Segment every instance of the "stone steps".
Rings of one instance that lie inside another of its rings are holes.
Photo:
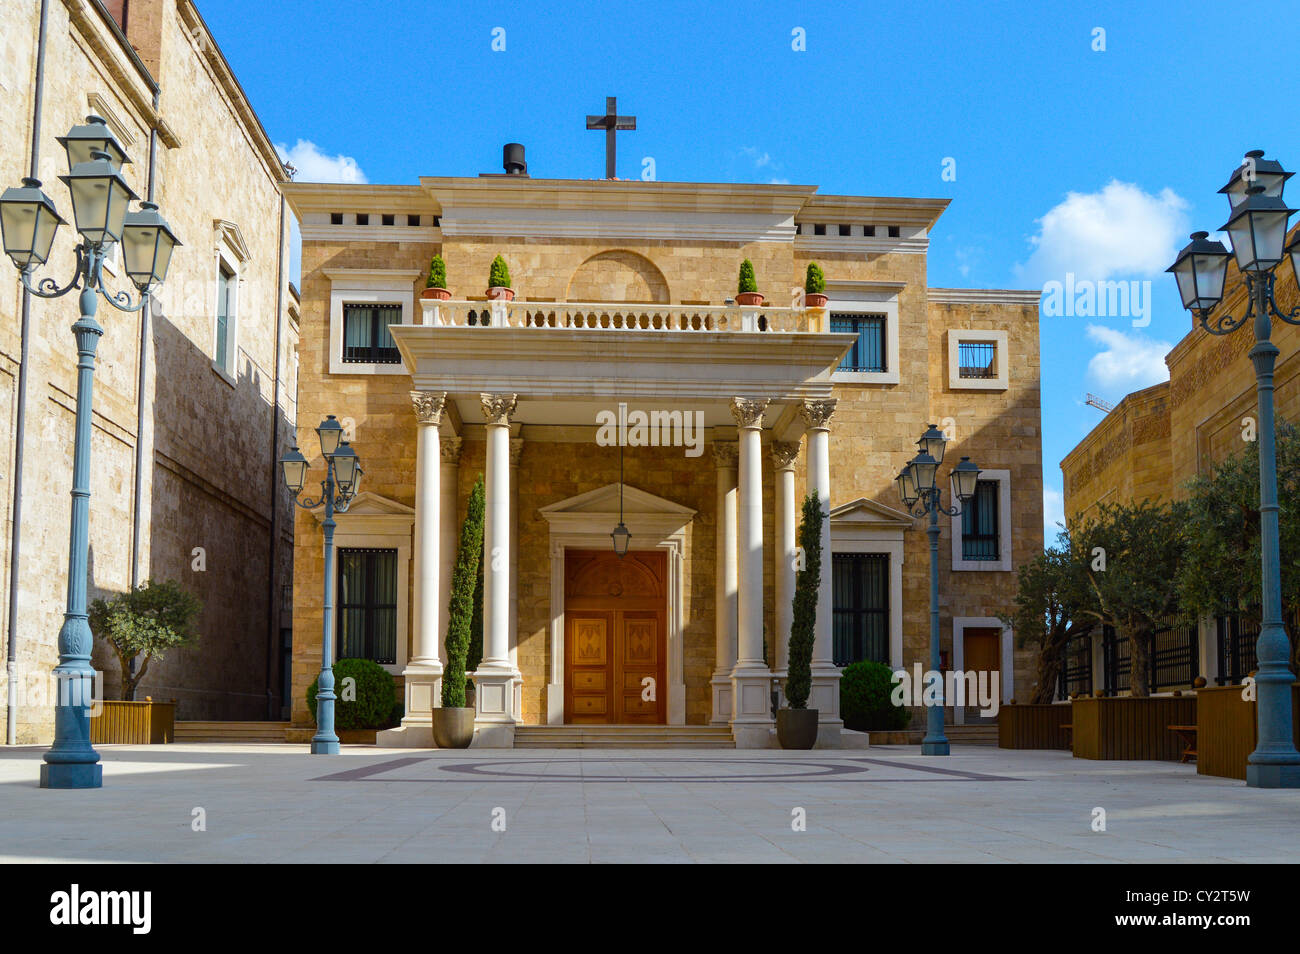
[[[285,732],[291,724],[286,722],[249,721],[177,721],[174,727],[174,743],[285,743]]]
[[[514,748],[734,748],[735,744],[729,726],[660,726],[648,725],[592,726],[578,725],[530,726],[520,725],[515,728]]]

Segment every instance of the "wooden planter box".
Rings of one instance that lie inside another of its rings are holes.
[[[1070,703],[1051,704],[1009,704],[1002,707],[998,714],[998,744],[1000,748],[1015,749],[1048,749],[1069,750],[1071,746],[1069,732],[1062,727],[1071,722],[1072,708]]]
[[[157,702],[147,697],[145,701],[106,700],[101,703],[102,711],[99,715],[90,719],[90,739],[93,744],[159,744],[172,742],[174,737],[175,710],[176,702]]]
[[[1242,699],[1242,686],[1206,687],[1198,691],[1197,726],[1197,774],[1245,780],[1248,758],[1257,745],[1257,704]],[[1293,739],[1300,738],[1300,683],[1292,686]]]
[[[1076,699],[1072,705],[1073,756],[1077,758],[1112,760],[1148,760],[1179,761],[1184,747],[1178,735],[1169,729],[1169,725],[1191,725],[1197,723],[1197,698],[1191,695],[1177,697],[1167,696],[1140,698],[1125,697]]]

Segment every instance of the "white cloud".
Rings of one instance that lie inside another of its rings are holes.
[[[1164,271],[1173,260],[1187,230],[1187,202],[1167,187],[1155,196],[1132,184],[1113,180],[1097,193],[1068,193],[1067,197],[1038,220],[1040,233],[1029,240],[1034,248],[1027,262],[1014,267],[1018,278],[1033,285],[1052,280],[1060,281],[1071,271],[1078,279],[1103,280],[1115,275],[1136,275],[1153,276]]]
[[[1058,489],[1044,485],[1043,493],[1044,537],[1045,544],[1049,546],[1055,542],[1057,534],[1065,522],[1063,492]]]
[[[1163,359],[1173,346],[1168,342],[1155,340],[1138,333],[1129,334],[1113,328],[1089,324],[1086,329],[1087,337],[1106,348],[1093,356],[1088,364],[1087,373],[1090,378],[1105,388],[1127,393],[1168,379],[1168,368]]]
[[[790,180],[785,178],[773,178],[769,180],[769,184],[789,184]]]
[[[276,148],[281,160],[293,165],[296,169],[295,180],[302,182],[319,182],[361,184],[368,183],[367,178],[354,158],[340,154],[332,157],[324,153],[312,142],[300,139],[289,150],[282,144],[277,144]]]
[[[769,153],[765,152],[760,152],[758,148],[753,146],[745,146],[741,148],[741,153],[753,161],[756,168],[762,168],[772,164],[772,159]]]

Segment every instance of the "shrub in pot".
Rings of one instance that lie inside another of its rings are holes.
[[[494,259],[490,267],[489,286],[486,294],[490,300],[497,300],[512,301],[515,294],[511,287],[511,281],[507,264],[503,257],[498,254]]]
[[[806,269],[805,292],[805,305],[809,308],[824,308],[828,301],[828,297],[825,293],[825,276],[819,265],[815,262],[810,262]]]
[[[122,672],[121,697],[122,701],[132,701],[153,660],[162,660],[166,651],[191,644],[199,636],[194,625],[204,605],[178,582],[148,579],[135,588],[119,594],[109,600],[95,599],[88,608],[88,624],[94,637],[108,642],[117,657]],[[132,671],[132,661],[142,656],[138,666]]]
[[[783,749],[810,749],[815,745],[818,729],[818,710],[806,708],[811,689],[811,660],[815,635],[818,592],[821,570],[821,531],[824,515],[816,491],[804,498],[798,541],[805,554],[804,568],[798,573],[793,601],[793,611],[785,691],[788,707],[778,710],[776,722],[778,742]]]
[[[843,669],[840,684],[841,716],[846,728],[859,731],[895,731],[908,728],[912,717],[910,709],[905,706],[895,706],[891,698],[894,687],[891,668],[881,663],[865,661],[851,664]]]
[[[745,259],[740,267],[736,299],[737,303],[743,306],[762,306],[765,297],[757,291],[757,286],[753,264],[749,259]]]
[[[447,300],[451,297],[446,285],[446,269],[445,262],[440,255],[435,254],[432,258],[425,289],[421,292],[421,298],[426,299]]]
[[[483,529],[485,510],[485,493],[482,475],[478,476],[469,498],[466,517],[461,528],[458,555],[453,571],[448,616],[446,643],[447,659],[442,679],[441,706],[432,710],[432,727],[435,744],[440,748],[467,748],[473,740],[475,708],[466,705],[466,663],[470,649],[475,589],[483,547]]]
[[[335,705],[335,730],[378,729],[390,726],[395,704],[395,689],[392,675],[379,664],[367,659],[345,658],[335,662],[332,667],[337,698]],[[316,717],[317,677],[307,689],[307,706],[313,722]]]

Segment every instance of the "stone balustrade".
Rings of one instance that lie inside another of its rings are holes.
[[[828,326],[825,309],[800,309],[781,307],[744,307],[737,305],[707,305],[556,302],[435,300],[421,299],[423,325],[450,327],[492,327],[683,332],[824,332]]]

